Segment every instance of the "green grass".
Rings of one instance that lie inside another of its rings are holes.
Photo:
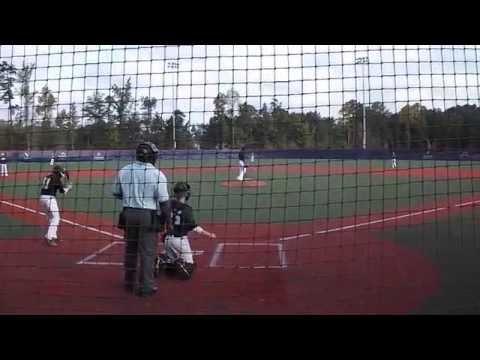
[[[196,219],[202,222],[287,222],[306,221],[314,219],[346,217],[372,213],[393,212],[399,209],[435,207],[435,201],[441,201],[451,196],[473,196],[480,193],[480,179],[433,179],[426,180],[416,177],[385,176],[367,172],[351,175],[309,175],[263,172],[259,172],[259,179],[268,182],[263,188],[226,188],[221,186],[222,181],[235,178],[237,169],[236,161],[175,161],[177,167],[221,166],[232,165],[231,172],[205,172],[201,175],[169,175],[168,179],[171,184],[180,180],[188,180],[192,186],[193,194],[191,204],[196,210]],[[422,313],[469,312],[480,313],[480,283],[480,208],[472,207],[455,214],[445,211],[422,224],[386,227],[379,238],[391,240],[420,252],[432,262],[439,271],[440,291],[415,311]],[[113,178],[92,177],[74,180],[74,189],[66,196],[59,195],[60,208],[111,218],[114,222],[122,204],[112,198],[111,191]],[[274,161],[262,159],[261,164],[311,164],[318,163],[333,167],[389,168],[390,161],[288,160],[279,159]],[[22,198],[38,198],[40,186],[36,180],[29,183],[18,181],[12,176],[0,182],[0,192]],[[0,239],[15,238],[39,233],[37,229],[4,215],[0,215]],[[480,169],[480,164],[471,162],[460,162],[404,161],[399,163],[401,168],[442,167],[473,169]],[[68,162],[67,169],[106,169],[117,170],[128,162]],[[8,167],[12,175],[16,171],[34,170],[50,171],[50,165],[31,163]],[[161,167],[172,168],[173,162],[161,161]]]
[[[206,161],[175,161],[175,166],[182,167],[187,165],[191,167],[232,165],[231,172],[221,171],[188,176],[177,174],[168,177],[170,183],[185,179],[191,184],[193,192],[191,204],[196,210],[196,215],[199,221],[271,222],[309,221],[313,219],[345,217],[428,206],[449,196],[461,194],[471,195],[480,192],[480,179],[455,179],[423,180],[419,178],[393,177],[383,176],[365,171],[352,175],[306,175],[281,173],[275,174],[267,170],[259,173],[258,179],[266,181],[267,185],[261,188],[224,188],[220,182],[235,178],[237,170],[236,161],[210,159]],[[91,177],[80,179],[74,179],[74,189],[66,196],[59,197],[62,208],[109,217],[120,210],[121,204],[111,196],[112,178]],[[390,166],[388,161],[375,160],[371,161],[337,160],[260,160],[263,165],[280,164],[323,164],[327,166],[362,167],[369,168]],[[16,181],[11,177],[0,186],[3,192],[21,198],[38,198],[39,186],[38,180],[30,183]],[[109,162],[80,162],[67,164],[67,169],[107,169],[116,170],[128,162],[107,161]],[[410,161],[401,163],[401,167],[417,168],[421,166],[449,166],[453,168],[460,166],[470,168],[477,165],[472,163],[446,162],[418,162]],[[42,171],[46,173],[51,169],[48,163],[19,163],[9,167],[12,174],[16,171]],[[174,164],[170,161],[161,161],[161,167],[168,168]]]
[[[31,236],[38,236],[39,232],[39,227],[37,226],[22,222],[9,216],[0,213],[0,240],[10,239],[14,239]]]
[[[461,214],[436,218],[422,224],[398,227],[395,231],[391,230],[384,231],[383,239],[392,239],[401,245],[409,247],[419,251],[431,261],[439,271],[441,291],[425,303],[417,312],[422,313],[443,313],[447,311],[453,313],[478,313],[480,309],[480,266],[480,207],[466,208]]]

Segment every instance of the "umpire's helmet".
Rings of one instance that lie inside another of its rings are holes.
[[[147,162],[152,164],[154,166],[157,160],[159,151],[155,144],[151,142],[142,142],[137,146],[136,153],[136,159],[141,162]]]
[[[180,182],[176,183],[173,190],[174,192],[174,194],[185,194],[185,200],[186,198],[187,202],[191,195],[191,188],[189,184],[185,182]]]

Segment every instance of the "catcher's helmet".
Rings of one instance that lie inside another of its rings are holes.
[[[189,184],[185,182],[179,182],[177,183],[176,183],[173,190],[174,192],[174,194],[185,194],[185,199],[187,200],[190,198],[191,194],[191,188]]]
[[[151,142],[142,142],[137,146],[136,153],[136,159],[141,162],[147,162],[152,164],[154,166],[157,160],[159,151],[155,144]]]

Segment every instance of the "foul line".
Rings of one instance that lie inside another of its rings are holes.
[[[105,231],[97,229],[93,227],[84,225],[65,219],[61,219],[60,221],[65,223],[79,227],[83,229],[90,230],[90,231],[106,235],[117,239],[122,239],[123,241],[123,236],[122,236]],[[29,208],[6,201],[0,200],[0,203],[27,211],[33,213],[39,214],[44,216],[47,214],[46,213]]]
[[[478,201],[473,201],[462,203],[457,204],[454,206],[459,207],[460,207],[472,205],[480,203],[480,200],[476,200]]]
[[[284,241],[312,236],[316,234],[324,234],[362,227],[379,223],[383,223],[416,216],[447,210],[449,207],[441,207],[428,210],[423,210],[407,214],[360,223],[334,228],[317,231],[312,234],[301,234],[280,238],[279,241]],[[125,241],[113,241],[113,242],[82,259],[76,264],[107,265],[122,265],[122,263],[112,262],[94,262],[89,261],[115,245],[123,243]],[[260,243],[236,243],[236,245],[267,245],[278,246],[281,266],[252,266],[255,268],[287,268],[287,262],[284,250],[282,244]],[[65,219],[61,219],[62,222],[88,230],[115,238],[124,240],[122,236],[81,224]],[[235,245],[226,243],[218,243],[215,249],[214,253],[210,262],[209,267],[218,267],[217,263],[225,245]],[[45,216],[46,213],[29,208],[6,201],[0,199],[0,203],[26,211]],[[454,206],[458,208],[472,205],[480,203],[480,200],[454,204]],[[192,251],[192,255],[202,255],[205,251]],[[253,267],[238,267],[241,268],[251,268]]]
[[[92,262],[88,261],[112,247],[116,245],[124,243],[124,241],[114,241],[101,249],[88,256],[76,263],[79,264],[104,265],[123,265],[122,263],[110,262]],[[61,219],[61,222],[71,225],[79,227],[83,229],[98,233],[109,236],[114,238],[124,240],[123,236],[118,235],[113,233],[97,229],[93,227],[77,223],[67,219]],[[6,201],[0,199],[0,203],[26,211],[44,216],[46,215],[46,213]],[[205,252],[202,250],[197,251],[192,251],[192,255],[201,255]]]
[[[427,214],[441,211],[449,209],[447,207],[441,207],[433,209],[427,210],[423,210],[407,214],[386,218],[360,223],[345,226],[317,231],[313,233],[307,234],[300,234],[292,236],[284,237],[280,238],[279,241],[286,241],[300,238],[309,237],[318,234],[324,234],[357,228],[379,223],[383,223],[415,216]],[[476,204],[480,203],[480,199],[476,201],[472,201],[461,203],[453,205],[456,207],[462,207]]]

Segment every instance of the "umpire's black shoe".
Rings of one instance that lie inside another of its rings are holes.
[[[155,259],[154,266],[154,276],[155,278],[158,277],[160,270],[160,261],[158,255]]]
[[[167,270],[170,268],[174,267],[174,263],[170,260],[166,254],[160,254],[156,257],[155,261],[154,270],[154,277],[158,277],[161,271]]]
[[[145,290],[141,289],[138,291],[137,291],[136,295],[142,297],[148,297],[153,295],[158,291],[158,287],[154,287],[148,290]]]

